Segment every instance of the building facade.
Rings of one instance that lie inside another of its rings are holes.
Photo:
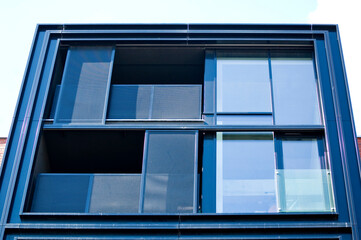
[[[223,25],[181,24],[119,25],[70,25],[39,25],[36,31],[4,157],[0,180],[1,234],[2,239],[342,239],[360,239],[361,204],[360,162],[346,77],[337,25]]]

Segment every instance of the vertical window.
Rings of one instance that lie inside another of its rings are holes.
[[[269,63],[267,53],[246,53],[234,55],[234,53],[221,55],[217,59],[217,102],[217,124],[250,124],[255,121],[261,124],[272,124],[272,107],[271,88],[269,72]]]
[[[216,211],[219,213],[243,213],[266,212],[274,212],[277,210],[276,205],[275,176],[274,148],[273,137],[273,133],[261,133],[221,132],[217,132],[217,190],[217,200]]]
[[[312,57],[311,53],[296,54],[284,53],[272,54],[271,63],[274,98],[274,106],[275,124],[280,125],[321,125],[321,117],[319,105],[317,81]]]

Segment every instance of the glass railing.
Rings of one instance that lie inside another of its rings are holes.
[[[322,169],[276,169],[277,198],[278,212],[331,212],[335,211],[331,181],[331,175],[330,170]]]

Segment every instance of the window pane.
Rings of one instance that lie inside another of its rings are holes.
[[[280,200],[280,211],[296,212],[331,211],[334,206],[333,202],[330,172],[327,168],[322,147],[323,143],[321,139],[313,138],[295,138],[286,138],[282,139],[282,163],[280,166],[282,169],[277,170],[277,177]]]
[[[298,124],[310,125],[315,124],[321,124],[318,94],[317,87],[317,80],[315,76],[314,66],[312,57],[275,57],[271,59],[274,103],[275,124],[279,125]]]
[[[275,182],[274,178],[275,174],[274,146],[272,133],[235,133],[217,132],[217,180],[216,193],[217,197],[216,210],[219,213],[246,213],[269,212],[277,212],[275,189]]]
[[[70,47],[66,63],[60,92],[59,101],[55,115],[55,122],[62,123],[80,123],[85,122],[98,123],[102,123],[106,95],[112,57],[112,47]]]
[[[271,93],[269,71],[268,58],[221,58],[217,59],[217,112],[272,112],[271,101]]]
[[[272,125],[273,123],[273,119],[272,115],[218,115],[217,118],[217,125]]]
[[[280,200],[280,212],[312,212],[333,211],[334,205],[333,203],[330,171],[325,169],[282,169],[278,170],[277,177]]]
[[[196,155],[197,151],[196,146],[196,131],[148,131],[148,137],[147,156],[145,171],[145,183],[143,211],[146,213],[190,213],[195,212],[195,189],[196,177],[195,173]]]

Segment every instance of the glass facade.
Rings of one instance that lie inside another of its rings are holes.
[[[360,238],[358,230],[361,220],[359,160],[355,143],[352,116],[342,59],[337,26],[327,25],[154,24],[140,25],[135,24],[93,25],[64,24],[38,26],[6,149],[0,176],[0,238],[9,240],[60,239],[260,239],[356,240]]]

